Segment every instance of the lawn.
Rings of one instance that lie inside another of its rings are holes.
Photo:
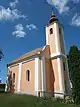
[[[46,100],[42,98],[38,98],[33,96],[23,95],[9,94],[0,94],[0,107],[74,107],[74,105],[61,104],[61,103],[54,101],[50,99],[46,99]],[[76,107],[80,107],[80,106],[76,106]]]

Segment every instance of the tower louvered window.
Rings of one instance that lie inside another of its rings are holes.
[[[53,28],[50,28],[50,34],[53,34]]]

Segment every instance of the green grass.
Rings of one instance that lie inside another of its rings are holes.
[[[61,103],[55,101],[50,99],[46,99],[46,100],[42,98],[38,98],[33,96],[23,95],[9,94],[0,94],[0,107],[74,107],[74,105],[61,104]],[[76,107],[80,107],[80,106],[76,106]]]

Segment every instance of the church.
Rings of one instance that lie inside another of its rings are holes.
[[[43,96],[43,93],[54,93],[55,98],[56,97],[60,97],[64,95],[65,94],[69,94],[70,92],[70,84],[69,80],[68,67],[67,58],[65,50],[64,35],[64,31],[63,26],[59,21],[53,12],[50,18],[49,22],[45,27],[45,35],[43,36],[46,36],[46,45],[40,48],[34,50],[25,54],[26,55],[21,56],[15,60],[8,64],[7,63],[8,71],[7,73],[9,74],[10,70],[12,74],[12,77],[14,85],[14,93],[28,94],[36,96],[38,96],[40,92],[40,96]],[[7,75],[7,79],[8,81],[8,77]],[[7,89],[7,84],[6,87]]]

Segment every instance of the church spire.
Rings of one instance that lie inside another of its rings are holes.
[[[53,17],[54,13],[52,10],[52,15]]]
[[[53,11],[52,10],[52,14],[50,18],[50,23],[53,23],[54,21],[58,21],[58,20],[55,15]]]

